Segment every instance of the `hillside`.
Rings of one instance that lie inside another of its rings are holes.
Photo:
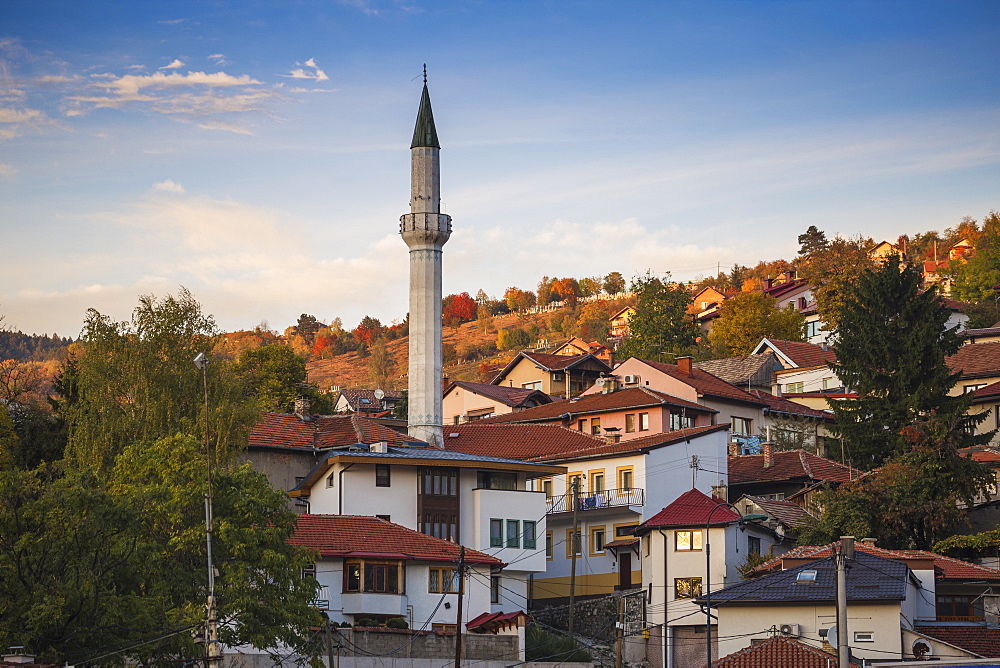
[[[536,326],[545,331],[548,327],[548,321],[556,311],[539,313],[519,314],[512,313],[495,316],[493,326],[485,333],[480,331],[476,322],[467,322],[456,328],[443,327],[443,342],[446,360],[453,356],[447,352],[465,344],[479,347],[496,342],[498,329]],[[344,388],[371,387],[366,358],[360,358],[356,352],[348,352],[331,358],[311,361],[307,364],[308,380],[324,391],[336,386]],[[444,375],[452,380],[466,380],[479,382],[489,380],[481,376],[479,369],[482,364],[503,365],[517,353],[509,350],[465,362],[445,364]],[[407,385],[406,368],[408,353],[408,337],[404,336],[388,343],[388,350],[397,366],[397,370],[385,389],[405,389]],[[563,336],[555,332],[556,337]]]

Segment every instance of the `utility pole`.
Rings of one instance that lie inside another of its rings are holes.
[[[462,631],[463,609],[464,589],[463,585],[464,581],[464,570],[465,550],[465,546],[460,546],[460,553],[457,574],[458,593],[456,630],[455,668],[461,668],[462,644]]]
[[[625,605],[625,596],[620,594],[618,601],[618,611],[616,627],[616,645],[615,668],[622,668],[622,647],[624,631]]]
[[[568,635],[572,640],[574,636],[575,596],[576,572],[577,552],[580,547],[578,517],[579,477],[573,477],[571,484],[572,520],[572,527],[570,541],[571,563],[570,589],[569,598],[568,625]]]
[[[327,657],[327,668],[334,668],[331,632],[332,620],[328,618],[326,621],[325,642]]]
[[[840,545],[834,557],[836,562],[837,572],[837,640],[838,662],[839,668],[849,668],[850,650],[848,640],[847,594],[846,577],[847,562],[853,559],[855,538],[851,536],[841,536]]]

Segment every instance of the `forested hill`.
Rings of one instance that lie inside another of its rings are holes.
[[[11,359],[19,361],[43,361],[53,359],[62,359],[68,346],[74,341],[70,338],[61,338],[56,335],[49,336],[32,334],[30,335],[17,331],[0,330],[0,361]]]

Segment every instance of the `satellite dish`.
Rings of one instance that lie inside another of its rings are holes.
[[[375,389],[374,394],[375,398],[380,401],[384,398],[385,394],[385,392],[381,389]]]
[[[607,378],[603,377],[599,377],[596,381],[597,385],[602,387],[606,384],[607,380]]]
[[[836,624],[828,628],[826,638],[828,643],[834,648],[838,648],[838,628]]]

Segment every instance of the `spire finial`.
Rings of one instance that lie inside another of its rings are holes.
[[[426,63],[424,63],[423,66],[423,82],[426,86],[427,82],[427,74]]]

